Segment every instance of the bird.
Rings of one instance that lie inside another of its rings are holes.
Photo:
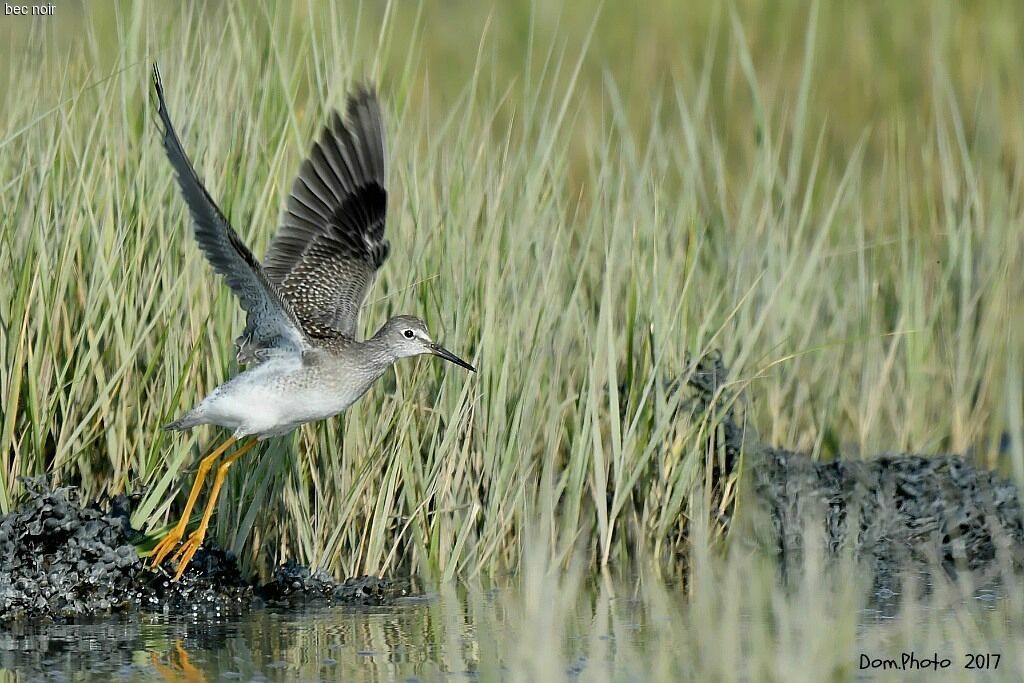
[[[205,424],[230,429],[232,435],[200,460],[194,483],[180,519],[160,540],[150,554],[150,568],[157,569],[176,547],[171,561],[177,563],[173,581],[178,581],[203,541],[219,494],[231,465],[263,439],[288,433],[304,423],[319,421],[341,413],[365,394],[388,369],[401,359],[430,353],[474,373],[475,367],[434,341],[421,317],[400,314],[387,320],[371,338],[357,339],[359,311],[376,274],[388,258],[391,246],[385,235],[387,204],[387,161],[383,120],[374,85],[358,84],[347,94],[345,119],[333,109],[294,179],[279,226],[262,261],[256,259],[209,194],[183,147],[171,121],[158,64],[153,64],[152,76],[162,145],[190,214],[194,237],[215,272],[222,276],[246,314],[245,328],[235,341],[237,362],[248,367],[215,388],[188,412],[162,427],[166,431],[184,432]],[[222,455],[199,526],[182,542],[191,515],[208,474]]]

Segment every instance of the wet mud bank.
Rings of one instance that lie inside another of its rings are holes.
[[[101,504],[83,504],[72,487],[51,489],[41,480],[25,480],[26,494],[19,508],[0,519],[0,623],[21,619],[68,620],[78,617],[134,610],[187,612],[234,613],[265,606],[324,604],[384,605],[405,594],[405,585],[368,575],[337,582],[322,572],[312,573],[306,568],[293,563],[277,568],[269,582],[261,585],[242,575],[233,557],[210,543],[201,547],[181,580],[173,583],[165,572],[149,570],[135,548],[142,536],[128,524],[133,500],[122,496]]]
[[[979,574],[1024,570],[1024,518],[1018,488],[993,472],[976,467],[967,458],[948,454],[928,455],[885,453],[865,458],[838,458],[826,463],[800,453],[759,443],[744,427],[737,415],[738,396],[729,394],[728,372],[720,357],[712,355],[700,360],[687,384],[692,396],[691,415],[711,417],[717,424],[714,448],[723,455],[713,465],[712,477],[721,489],[730,476],[739,476],[741,495],[752,503],[734,531],[778,557],[783,573],[800,568],[805,550],[815,545],[834,555],[849,547],[873,571],[875,588],[894,590],[910,576],[930,581],[938,570],[953,578],[964,571]]]

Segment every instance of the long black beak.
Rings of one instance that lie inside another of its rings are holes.
[[[429,347],[432,354],[466,369],[472,372],[476,372],[476,369],[470,364],[438,344],[432,342]]]

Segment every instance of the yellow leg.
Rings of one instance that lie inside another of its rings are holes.
[[[182,538],[187,527],[187,523],[202,487],[206,476],[214,461],[236,442],[236,438],[232,436],[212,452],[201,460],[194,483],[182,515],[177,525],[165,535],[151,553],[150,568],[155,569],[179,542]]]
[[[254,438],[225,459],[218,468],[217,473],[205,511],[199,526],[192,532],[175,554],[173,559],[177,561],[177,570],[173,580],[177,581],[183,574],[189,562],[202,543],[206,532],[222,486],[225,480],[228,470],[232,464],[244,454],[256,445],[258,441]]]

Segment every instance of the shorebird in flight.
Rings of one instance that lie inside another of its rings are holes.
[[[388,257],[390,246],[384,235],[387,199],[387,169],[384,133],[378,100],[372,87],[360,86],[347,98],[346,122],[334,111],[295,179],[280,226],[261,264],[244,244],[206,190],[176,135],[168,111],[158,67],[153,67],[153,81],[162,129],[162,142],[191,215],[196,240],[215,271],[224,277],[247,315],[245,328],[236,341],[238,362],[250,367],[217,387],[189,412],[165,426],[165,430],[185,431],[207,423],[232,429],[232,436],[202,460],[180,521],[163,537],[150,556],[154,569],[177,547],[175,580],[179,579],[205,537],[216,501],[230,466],[260,440],[292,431],[299,425],[337,415],[356,401],[399,359],[430,353],[474,372],[475,368],[434,341],[420,317],[402,315],[391,318],[371,338],[361,341],[356,338],[359,311],[377,271]],[[221,455],[239,440],[249,440],[221,461],[199,526],[178,547],[207,474]]]

